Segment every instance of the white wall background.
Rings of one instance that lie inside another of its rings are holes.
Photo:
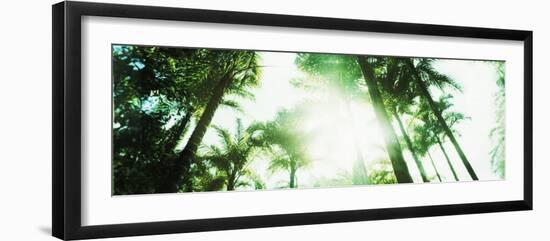
[[[109,2],[168,5],[196,8],[307,15],[379,20],[534,30],[534,194],[534,211],[439,217],[274,228],[123,238],[113,240],[219,240],[295,240],[299,238],[307,240],[381,240],[416,239],[433,240],[521,240],[529,238],[536,240],[546,240],[550,236],[547,229],[550,216],[550,189],[546,177],[550,164],[545,152],[550,120],[546,103],[550,102],[550,95],[545,92],[550,86],[544,71],[550,63],[546,55],[550,53],[550,19],[547,14],[549,8],[544,1],[516,1],[490,0],[484,1],[390,0],[369,2],[349,0],[328,1],[308,0],[294,1],[276,0],[267,1],[243,0],[164,0],[114,1]],[[50,236],[51,226],[51,12],[50,5],[55,1],[28,0],[6,2],[0,9],[0,189],[0,240],[55,240]]]

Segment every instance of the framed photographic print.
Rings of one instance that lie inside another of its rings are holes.
[[[526,31],[253,13],[80,2],[68,1],[53,5],[53,235],[62,239],[78,239],[312,224],[524,210],[532,210],[532,31]]]

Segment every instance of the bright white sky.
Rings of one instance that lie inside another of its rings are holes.
[[[298,182],[300,187],[311,187],[318,178],[333,178],[344,172],[350,172],[356,155],[354,139],[358,142],[364,159],[367,165],[375,159],[386,158],[382,135],[370,104],[355,101],[351,107],[353,114],[350,122],[341,100],[336,93],[315,94],[310,90],[294,87],[288,80],[304,75],[294,65],[295,54],[287,53],[261,52],[263,69],[260,86],[252,90],[257,101],[245,100],[240,101],[244,112],[242,113],[223,107],[217,110],[212,123],[230,130],[235,130],[235,118],[241,118],[245,127],[253,121],[267,121],[273,119],[277,111],[283,108],[291,108],[306,99],[316,98],[320,103],[311,109],[308,120],[303,123],[301,128],[316,129],[315,139],[308,144],[308,153],[314,163],[308,168],[298,171]],[[495,115],[494,96],[498,88],[496,84],[497,75],[494,63],[478,61],[447,60],[438,60],[433,67],[452,78],[463,86],[463,93],[452,93],[455,97],[453,110],[460,112],[471,118],[462,122],[455,127],[461,134],[458,140],[481,180],[493,180],[498,179],[491,171],[489,151],[492,147],[489,132],[495,125]],[[269,178],[265,179],[268,189],[288,185],[288,174],[282,171],[272,175],[267,172],[268,161],[259,155],[250,166],[261,176]],[[444,181],[455,181],[440,150],[434,146],[430,152]],[[453,164],[461,180],[470,180],[465,169],[451,144],[447,142],[445,146]],[[409,153],[404,149],[405,158],[415,182],[421,182],[420,176]],[[219,142],[217,135],[210,128],[202,142],[206,144],[215,144]],[[427,158],[422,161],[429,176],[434,176],[435,172]],[[434,98],[441,94],[433,91]],[[400,130],[395,125],[395,131]],[[345,121],[349,125],[342,125]]]

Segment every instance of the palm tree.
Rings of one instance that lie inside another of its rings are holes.
[[[365,82],[367,86],[371,101],[375,111],[376,116],[384,134],[385,146],[392,164],[398,183],[412,183],[413,181],[404,158],[402,152],[397,136],[394,130],[387,112],[386,113],[387,108],[384,103],[378,84],[380,81],[375,73],[376,64],[380,64],[379,58],[373,57],[357,56],[357,62],[359,65]]]
[[[185,191],[193,191],[192,179],[190,173],[190,168],[199,146],[217,109],[224,101],[224,96],[229,93],[242,93],[242,89],[257,85],[260,73],[258,63],[258,55],[253,51],[236,51],[219,50],[211,52],[211,56],[208,57],[211,68],[208,76],[218,80],[211,92],[211,95],[187,143],[178,156],[178,159],[174,162],[170,172],[166,177],[163,189],[159,192],[178,192],[181,183],[185,186]]]
[[[220,145],[208,145],[206,153],[201,159],[211,163],[216,169],[220,171],[221,176],[224,178],[226,187],[228,191],[234,190],[237,186],[247,185],[249,183],[241,182],[240,178],[251,173],[251,170],[246,167],[252,162],[255,152],[255,151],[258,146],[253,136],[254,132],[256,129],[253,125],[245,129],[243,128],[241,120],[237,118],[236,123],[236,131],[233,135],[226,129],[214,125],[214,127],[220,140]]]
[[[165,176],[171,168],[170,162],[176,157],[175,148],[183,135],[187,132],[189,124],[196,112],[208,98],[203,87],[213,84],[207,77],[208,67],[201,56],[208,50],[200,49],[192,49],[115,45],[112,50],[113,68],[113,150],[114,193],[153,193],[158,192],[164,182],[161,177]]]
[[[454,177],[455,181],[460,181],[454,167],[451,162],[447,152],[443,145],[442,137],[444,138],[445,133],[439,122],[435,118],[427,101],[421,101],[416,116],[423,124],[415,126],[415,133],[420,133],[417,137],[419,142],[425,141],[428,144],[434,143],[438,145],[441,151],[444,155],[448,165]],[[449,123],[449,128],[451,128],[459,122],[467,118],[461,113],[449,111],[453,104],[448,100],[453,97],[450,95],[444,95],[439,98],[439,101],[435,102],[436,106],[441,110],[445,111],[445,115],[444,118],[446,123]],[[453,134],[457,131],[452,130]]]
[[[368,89],[374,109],[380,124],[385,133],[384,140],[386,144],[386,149],[394,167],[398,181],[404,183],[413,181],[408,171],[407,165],[403,158],[402,151],[388,116],[379,90],[377,86],[379,81],[374,70],[375,67],[380,68],[374,63],[368,63],[367,57],[361,56],[356,57],[327,55],[321,54],[302,54],[295,60],[300,69],[308,73],[312,73],[317,77],[321,76],[330,86],[335,86],[343,92],[343,96],[353,96],[354,94],[359,96],[363,93],[358,86],[359,80],[364,79]],[[361,162],[353,165],[359,167],[364,166],[359,148],[357,148],[358,157],[356,162]],[[345,108],[349,110],[350,97],[344,100],[346,106]],[[374,61],[379,58],[368,58]],[[358,170],[362,169],[366,171],[366,168],[359,168]],[[351,111],[348,111],[351,118]]]
[[[406,58],[392,57],[387,57],[382,59],[384,66],[380,74],[380,87],[385,105],[387,106],[388,110],[397,122],[403,139],[413,158],[421,176],[423,182],[429,182],[425,169],[421,160],[418,156],[408,133],[400,117],[405,114],[411,114],[411,106],[415,105],[415,92],[412,88],[410,77],[405,64],[408,59]]]
[[[407,63],[413,74],[413,79],[417,85],[418,89],[420,93],[428,103],[438,123],[441,127],[446,135],[449,139],[460,157],[470,176],[474,180],[479,180],[474,170],[461,147],[455,137],[448,124],[446,123],[441,110],[433,99],[427,85],[434,85],[441,89],[448,85],[458,88],[458,85],[446,76],[437,72],[432,65],[434,59],[424,58],[417,59],[412,59]]]
[[[397,109],[393,109],[392,113],[397,121],[399,128],[407,146],[413,158],[421,176],[423,182],[429,182],[429,180],[426,174],[426,172],[421,160],[418,156],[418,150],[415,149],[412,141],[405,128],[397,111]]]
[[[297,188],[297,171],[300,169],[309,165],[309,160],[306,155],[306,150],[304,144],[307,139],[307,134],[300,131],[297,126],[300,121],[300,116],[298,111],[281,110],[276,115],[274,120],[266,123],[256,124],[256,128],[259,133],[256,140],[265,148],[269,151],[270,155],[273,157],[269,166],[269,170],[273,172],[281,170],[289,172],[289,188]]]
[[[430,148],[437,143],[436,139],[437,137],[433,134],[432,129],[434,127],[424,123],[422,124],[413,124],[413,139],[414,147],[418,155],[423,157],[427,155],[439,181],[442,182],[441,176],[438,170],[430,153]],[[454,176],[456,181],[456,174],[452,165],[447,157],[449,165]]]
[[[289,173],[289,177],[288,188],[298,188],[297,171],[303,167],[307,164],[303,159],[296,158],[289,155],[285,153],[280,153],[278,154],[274,154],[274,158],[271,161],[268,170],[272,173],[280,170],[285,171]]]

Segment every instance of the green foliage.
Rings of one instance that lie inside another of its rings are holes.
[[[368,167],[368,169],[372,171],[368,175],[370,185],[371,184],[394,184],[398,183],[393,171],[393,169],[390,161],[388,160],[384,160],[380,159],[382,160],[377,160],[371,163]]]
[[[490,152],[491,158],[491,162],[493,169],[494,173],[503,179],[505,176],[505,128],[506,130],[505,121],[505,62],[495,62],[498,77],[496,83],[498,87],[498,91],[495,95],[496,117],[496,125],[491,131],[490,136],[493,142],[493,147]]]
[[[281,110],[277,114],[274,120],[266,123],[257,123],[254,127],[258,130],[257,143],[267,149],[272,158],[268,169],[273,173],[280,170],[285,171],[289,173],[289,188],[296,188],[297,171],[309,165],[310,161],[306,154],[305,144],[309,135],[298,128],[302,116],[300,111]]]
[[[226,90],[226,96],[235,96],[249,99],[254,98],[247,88],[257,85],[260,73],[256,54],[251,51],[237,51],[136,46],[114,45],[112,49],[113,73],[113,150],[114,194],[158,193],[165,185],[166,178],[174,169],[174,163],[178,163],[179,153],[176,147],[185,134],[193,118],[202,115],[207,104],[212,98],[211,93],[221,77],[230,75],[233,80]],[[236,100],[225,99],[219,104],[238,109],[239,105]],[[204,170],[200,170],[200,165],[195,164],[189,175],[204,173]]]
[[[119,46],[115,45],[112,52],[113,70],[113,150],[114,194],[154,193],[159,185],[163,182],[162,178],[168,169],[167,160],[174,157],[174,148],[186,130],[190,118],[206,97],[203,93],[207,90],[206,70],[208,63],[202,62],[201,57],[206,53],[202,50],[128,46]]]
[[[254,184],[257,188],[263,186],[261,181],[258,176],[252,174],[252,170],[248,169],[248,166],[254,157],[255,151],[259,146],[258,143],[253,136],[256,130],[255,126],[248,127],[247,129],[243,129],[242,124],[240,119],[236,119],[236,133],[232,134],[226,129],[215,126],[213,127],[216,131],[220,140],[219,145],[211,145],[207,147],[206,154],[199,159],[205,161],[217,170],[221,176],[218,177],[224,179],[227,190],[233,190],[239,186],[250,185],[248,182],[240,182],[242,176],[249,176],[254,178]]]
[[[261,74],[260,57],[255,51],[196,49],[114,45],[112,49],[113,113],[113,194],[163,193],[172,181],[178,191],[213,191],[243,189],[267,189],[269,180],[250,166],[263,157],[267,163],[266,170],[270,174],[288,173],[288,181],[280,184],[290,188],[298,188],[298,173],[315,164],[306,149],[313,138],[315,130],[305,130],[304,125],[306,103],[280,109],[271,120],[250,123],[246,128],[238,117],[234,128],[225,129],[210,123],[220,107],[233,109],[240,116],[246,116],[246,101],[255,101],[254,89],[260,85]],[[408,170],[402,152],[404,146],[410,150],[424,179],[426,178],[419,157],[425,157],[433,146],[452,139],[460,134],[457,129],[460,123],[470,118],[453,110],[453,95],[461,92],[461,85],[434,68],[434,59],[424,58],[337,55],[330,54],[297,53],[295,66],[306,76],[290,80],[295,87],[332,94],[336,91],[349,119],[340,124],[354,126],[351,104],[355,102],[371,103],[382,130],[387,156],[370,162],[363,160],[364,149],[356,138],[370,133],[353,133],[357,159],[347,170],[337,171],[334,177],[322,177],[313,181],[313,186],[327,186],[389,184],[407,181]],[[498,77],[496,84],[500,87],[495,96],[497,123],[491,134],[494,144],[490,154],[495,173],[504,177],[504,131],[505,127],[504,96],[504,62],[497,62]],[[218,143],[205,145],[202,141],[208,130],[216,132]],[[399,122],[402,140],[394,132],[393,121]],[[434,89],[443,93],[434,100],[430,94]],[[437,177],[432,175],[427,177],[431,181]]]
[[[444,131],[442,126],[438,123],[427,102],[425,101],[421,101],[418,106],[415,115],[414,113],[415,121],[411,122],[414,134],[413,138],[417,152],[422,156],[425,156],[431,146],[437,144],[437,138],[444,140]],[[448,94],[440,96],[439,101],[435,102],[436,106],[444,113],[443,115],[445,120],[448,125],[456,135],[461,135],[456,129],[452,128],[463,120],[467,120],[470,118],[461,113],[452,111],[451,112],[452,105],[451,101],[453,96]]]
[[[299,85],[320,88],[327,88],[340,90],[344,96],[351,98],[358,97],[362,97],[361,90],[361,84],[359,81],[362,76],[358,64],[353,56],[330,54],[320,54],[298,53],[295,62],[298,68],[309,75],[307,79],[301,79],[295,83]],[[315,80],[313,82],[307,80]]]
[[[392,165],[390,161],[385,159],[379,159],[370,163],[366,168],[370,171],[368,175],[368,185],[391,184],[398,184],[397,180],[393,171]],[[313,186],[316,187],[340,187],[352,185],[361,185],[366,183],[357,184],[354,180],[353,172],[357,170],[352,169],[351,171],[341,170],[338,171],[336,176],[332,178],[321,178],[316,181]]]

